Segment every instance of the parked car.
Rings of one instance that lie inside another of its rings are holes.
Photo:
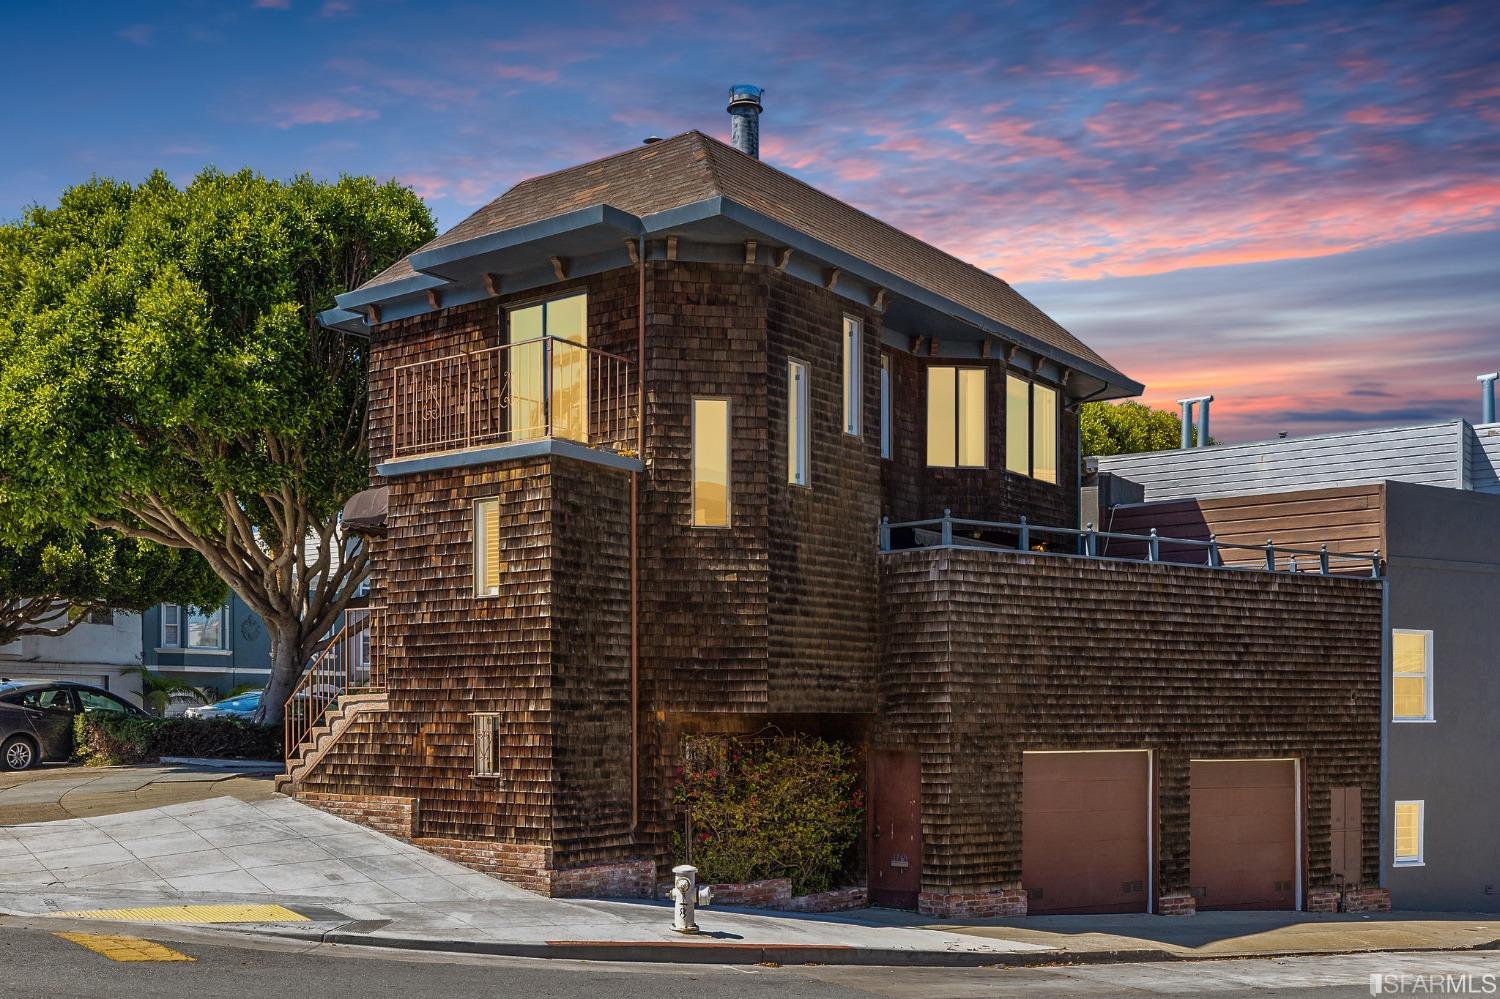
[[[79,713],[112,713],[144,718],[151,717],[148,713],[111,692],[95,686],[74,682],[23,682],[0,680],[0,769],[11,771],[26,770],[45,761],[66,761],[73,752],[73,719]]]
[[[262,691],[252,691],[207,705],[189,707],[183,712],[183,716],[189,718],[231,718],[248,721],[260,705]]]

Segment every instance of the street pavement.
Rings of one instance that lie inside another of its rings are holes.
[[[1080,997],[1206,996],[1227,999],[1273,994],[1279,999],[1353,999],[1370,996],[1370,975],[1406,976],[1407,994],[1437,994],[1436,984],[1471,975],[1472,995],[1500,978],[1500,954],[1363,954],[1329,957],[1067,967],[961,969],[624,964],[400,952],[269,939],[183,927],[107,928],[99,933],[133,933],[137,942],[122,953],[120,940],[99,949],[74,933],[87,924],[69,923],[65,929],[74,939],[56,937],[53,925],[0,919],[0,979],[6,994],[29,999],[118,999],[122,996],[150,996],[154,999],[259,999],[305,993],[324,999],[363,999],[380,994],[415,999],[521,995],[559,999],[660,999],[666,997],[777,999],[855,999],[922,996],[926,999],[1007,999],[1011,997]],[[135,961],[130,954],[150,956],[155,949],[178,957]]]
[[[132,812],[159,806],[227,796],[246,801],[267,800],[275,796],[273,776],[262,773],[248,774],[229,770],[178,766],[96,767],[50,767],[14,773],[0,773],[0,826]]]

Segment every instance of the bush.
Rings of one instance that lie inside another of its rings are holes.
[[[105,766],[152,762],[164,755],[204,758],[241,758],[263,760],[280,759],[283,751],[280,728],[267,726],[254,726],[231,719],[141,718],[119,714],[85,713],[76,715],[74,725],[74,760],[86,766]]]
[[[852,865],[863,826],[863,802],[850,746],[802,736],[778,736],[770,738],[690,738],[685,745],[685,762],[679,773],[673,800],[686,812],[691,850],[680,832],[676,835],[677,856],[690,858],[705,883],[742,882],[781,877],[790,878],[794,895],[828,890]]]

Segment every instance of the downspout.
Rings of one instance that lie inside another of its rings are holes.
[[[632,470],[630,474],[630,614],[631,810],[630,831],[633,837],[639,828],[639,614],[638,559],[638,472]],[[638,238],[637,404],[637,459],[644,463],[644,393],[646,321],[646,248],[645,237],[642,233]]]

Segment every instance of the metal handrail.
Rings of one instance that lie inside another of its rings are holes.
[[[1367,565],[1370,578],[1382,578],[1380,549],[1367,553],[1331,552],[1326,544],[1314,549],[1279,546],[1269,539],[1264,546],[1222,542],[1213,534],[1206,540],[1160,536],[1154,527],[1147,535],[1096,530],[1092,524],[1080,529],[1031,524],[1023,515],[1018,522],[984,521],[953,517],[950,509],[941,518],[893,523],[883,517],[879,527],[879,551],[893,551],[892,532],[904,530],[936,529],[940,546],[975,546],[962,538],[955,541],[954,528],[1003,533],[1017,538],[1013,546],[986,540],[981,546],[1046,554],[1072,554],[1091,558],[1184,565],[1201,565],[1215,569],[1275,572],[1310,572],[1322,575],[1345,575],[1334,564],[1350,563],[1362,571]],[[1075,539],[1074,552],[1059,552],[1032,548],[1033,535],[1049,535]],[[1182,562],[1162,558],[1161,546],[1199,548],[1204,549],[1204,562]],[[1145,557],[1107,552],[1111,539],[1139,546]],[[1224,552],[1256,552],[1255,564],[1235,564],[1224,560]],[[1100,540],[1107,542],[1101,552]]]
[[[385,689],[385,671],[379,633],[379,609],[372,607],[361,611],[350,611],[351,618],[332,640],[315,655],[286,700],[284,708],[284,748],[287,765],[291,765],[308,735],[339,697],[350,691],[375,691]]]
[[[538,439],[555,436],[625,452],[634,438],[635,412],[634,365],[628,358],[565,338],[539,337],[508,344],[398,365],[392,373],[391,427],[393,456],[402,457]],[[519,362],[536,392],[523,394],[512,382]],[[512,363],[510,351],[533,347],[539,356]]]

